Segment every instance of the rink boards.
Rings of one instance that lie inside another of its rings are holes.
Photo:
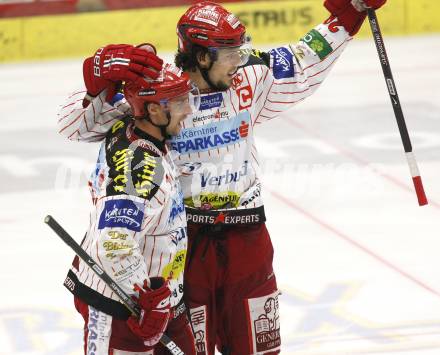
[[[91,53],[105,43],[139,43],[150,42],[156,45],[159,51],[174,51],[178,43],[175,33],[176,23],[187,7],[162,7],[156,8],[46,16],[6,19],[0,20],[0,62],[56,58],[82,57]],[[295,42],[317,24],[323,21],[329,15],[323,7],[321,0],[288,0],[286,1],[261,1],[232,4],[225,4],[227,8],[236,14],[247,27],[248,33],[252,36],[254,44],[258,46],[273,43],[290,43]],[[440,2],[429,0],[393,0],[380,10],[379,19],[385,35],[396,35],[440,32]],[[358,37],[370,36],[368,25],[364,25]]]

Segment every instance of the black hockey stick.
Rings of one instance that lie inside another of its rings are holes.
[[[139,318],[141,312],[139,307],[115,282],[81,247],[58,223],[52,216],[49,215],[45,217],[44,221],[68,246],[72,248],[77,255],[112,289],[118,296],[122,302],[132,314]],[[184,355],[184,353],[169,337],[164,334],[159,341],[173,354],[178,355]]]
[[[387,54],[385,48],[383,37],[381,32],[376,14],[374,9],[367,9],[369,21],[376,47],[381,65],[396,119],[402,141],[413,182],[417,196],[418,202],[420,206],[428,204],[424,189],[415,157],[412,151],[412,147],[398,95]]]

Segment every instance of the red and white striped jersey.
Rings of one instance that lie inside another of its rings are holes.
[[[163,143],[135,127],[134,121],[130,116],[116,122],[106,136],[101,148],[96,169],[92,176],[92,188],[94,196],[94,207],[92,211],[88,230],[82,246],[87,253],[94,258],[127,294],[134,295],[134,283],[140,286],[151,277],[163,277],[170,280],[171,298],[171,306],[177,305],[183,294],[183,274],[185,262],[187,243],[186,218],[181,187],[177,175],[177,169],[169,151]],[[75,279],[85,286],[108,298],[119,300],[117,296],[89,267],[86,263],[81,260],[71,268]]]
[[[180,169],[185,205],[201,209],[239,209],[259,207],[263,204],[260,194],[259,163],[258,154],[254,142],[253,130],[256,125],[274,118],[287,109],[308,97],[319,87],[351,38],[343,27],[337,26],[337,18],[332,21],[320,24],[310,31],[295,45],[285,45],[266,52],[254,51],[248,64],[238,70],[234,78],[232,86],[226,91],[206,93],[202,96],[200,108],[197,113],[187,117],[180,133],[169,142],[171,148],[179,153],[176,158],[176,163]],[[103,101],[106,93],[101,93],[85,110],[81,107],[84,91],[74,94],[60,112],[59,131],[70,139],[76,140],[93,141],[100,140],[119,115],[129,109],[123,101],[117,108]]]

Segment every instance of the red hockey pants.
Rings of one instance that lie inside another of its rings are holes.
[[[279,317],[278,290],[272,266],[273,254],[273,247],[265,224],[234,226],[212,226],[188,224],[189,243],[188,256],[185,274],[185,284],[184,297],[187,305],[190,309],[191,321],[196,341],[197,354],[206,354],[213,355],[215,346],[224,354],[242,355],[251,354],[279,354],[281,345]]]

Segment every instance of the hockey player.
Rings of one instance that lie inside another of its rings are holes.
[[[124,88],[125,97],[131,108],[132,115],[121,116],[107,133],[101,147],[96,170],[91,183],[94,205],[88,230],[81,246],[88,252],[125,292],[136,299],[141,309],[141,319],[134,318],[119,300],[118,296],[98,278],[85,262],[76,257],[64,284],[75,295],[75,307],[84,317],[84,354],[104,355],[141,354],[168,354],[169,350],[157,343],[165,331],[186,354],[195,354],[194,339],[182,298],[183,290],[183,276],[187,244],[186,218],[184,209],[182,192],[171,153],[163,142],[166,136],[179,133],[182,121],[197,107],[198,91],[191,83],[187,74],[170,65],[165,65],[156,81],[145,83],[141,81],[127,82]]]
[[[387,0],[325,0],[324,5],[331,14],[329,18],[304,35],[298,44],[281,46],[265,52],[253,50],[245,28],[235,16],[216,3],[202,2],[191,6],[180,19],[177,26],[179,45],[175,63],[185,71],[203,92],[199,111],[184,120],[182,131],[170,141],[171,148],[179,153],[176,162],[181,170],[181,181],[187,214],[189,242],[187,266],[185,276],[185,298],[190,310],[192,324],[196,337],[197,354],[214,354],[215,346],[224,354],[275,354],[280,352],[281,341],[280,336],[278,290],[272,266],[273,249],[266,227],[258,168],[258,156],[253,138],[253,130],[257,125],[273,118],[312,94],[320,85],[348,43],[357,32],[365,19],[367,7],[380,8]],[[60,114],[67,117],[60,125],[60,131],[71,139],[86,140],[100,139],[100,132],[107,132],[113,119],[107,114],[108,110],[123,109],[124,102],[117,108],[105,103],[96,110],[78,108],[85,120],[71,124],[75,117],[64,109]],[[98,105],[106,95],[104,90],[100,95],[101,99],[91,101]]]

